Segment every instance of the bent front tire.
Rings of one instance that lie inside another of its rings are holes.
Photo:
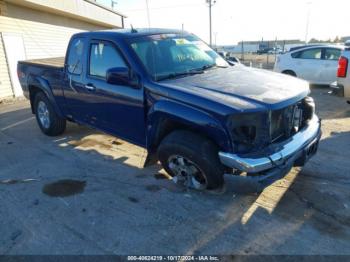
[[[224,175],[224,169],[218,157],[218,147],[213,142],[208,139],[185,130],[181,130],[177,131],[174,131],[164,138],[158,149],[158,158],[166,171],[177,183],[181,181],[185,186],[199,190],[214,189],[221,187],[224,182],[223,173]]]
[[[45,134],[49,136],[56,136],[61,134],[65,131],[66,125],[66,120],[58,115],[55,111],[52,105],[49,100],[44,93],[40,92],[35,96],[34,106],[36,118],[41,131]]]

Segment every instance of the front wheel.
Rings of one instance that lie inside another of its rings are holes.
[[[34,105],[36,117],[39,126],[43,133],[50,136],[56,136],[61,134],[65,131],[66,125],[66,120],[63,118],[59,117],[59,116],[55,111],[53,107],[48,99],[44,93],[40,92],[35,97]]]
[[[218,148],[214,143],[207,139],[185,130],[178,131],[175,131],[164,138],[158,149],[158,157],[163,167],[176,183],[181,183],[188,187],[193,188],[198,190],[213,189],[217,188],[223,185],[224,181],[223,176],[224,172],[224,168],[220,162],[218,156]]]

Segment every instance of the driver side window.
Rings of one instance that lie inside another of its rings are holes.
[[[115,47],[111,45],[104,42],[97,42],[99,43],[94,43],[90,45],[89,74],[92,76],[103,78],[105,79],[107,70],[114,67],[127,67],[126,63],[120,54]]]

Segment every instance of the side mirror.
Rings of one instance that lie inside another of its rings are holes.
[[[106,75],[106,79],[107,83],[121,85],[130,85],[131,81],[129,69],[125,67],[114,67],[116,68],[111,68],[107,70]]]

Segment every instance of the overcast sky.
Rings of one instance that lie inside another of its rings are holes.
[[[307,19],[309,13],[308,41],[311,38],[326,39],[338,36],[350,36],[350,0],[217,0],[212,9],[213,43],[215,42],[215,34],[217,44],[235,44],[239,41],[258,40],[262,38],[266,40],[283,39],[296,39],[305,40]],[[209,43],[209,29],[208,8],[205,0],[148,0],[150,13],[150,27],[179,28],[184,24],[184,29],[195,34]],[[116,0],[115,9],[129,16],[125,22],[125,27],[130,27],[130,23],[135,27],[148,27],[148,22],[146,8],[146,0]],[[111,0],[97,0],[110,5]]]

